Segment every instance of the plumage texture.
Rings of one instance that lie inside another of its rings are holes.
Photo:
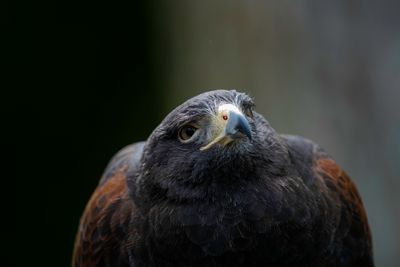
[[[147,141],[130,145],[117,154],[106,169],[98,187],[88,203],[81,220],[74,249],[73,267],[105,266],[373,266],[371,237],[363,204],[355,186],[347,175],[326,152],[313,142],[298,136],[282,135],[277,134],[262,116],[252,110],[253,102],[247,95],[234,91],[218,90],[205,93],[189,100],[173,110],[153,132]],[[209,130],[214,123],[210,118],[215,115],[218,105],[233,103],[245,114],[251,129],[252,139],[241,138],[226,145],[216,145],[205,151],[199,150],[210,138]],[[183,143],[177,137],[182,126],[196,122],[201,133],[191,142]]]

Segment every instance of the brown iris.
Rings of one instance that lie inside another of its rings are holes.
[[[245,108],[245,113],[247,117],[248,115],[248,117],[253,119],[253,113],[251,108],[247,108],[246,110]]]
[[[178,136],[181,141],[186,141],[190,139],[195,133],[197,130],[197,128],[192,125],[184,125],[179,131]]]

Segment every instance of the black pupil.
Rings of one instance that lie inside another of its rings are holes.
[[[186,135],[190,138],[195,133],[196,129],[192,127],[187,127],[186,129],[185,127],[185,131],[184,129]]]

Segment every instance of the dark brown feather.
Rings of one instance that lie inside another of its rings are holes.
[[[136,213],[136,208],[128,193],[128,189],[126,180],[126,176],[129,168],[136,165],[138,159],[135,155],[141,153],[142,144],[138,143],[130,146],[119,152],[107,168],[99,185],[90,199],[81,218],[80,224],[76,238],[73,256],[73,266],[87,267],[96,266],[129,266],[130,262],[132,258],[130,254],[135,242],[135,231],[132,226],[131,222]]]
[[[320,151],[316,153],[315,166],[316,173],[324,186],[320,186],[320,190],[325,191],[333,197],[338,199],[338,204],[341,210],[340,221],[337,230],[336,236],[338,240],[336,245],[338,249],[336,252],[343,262],[351,262],[353,266],[373,266],[371,251],[372,251],[372,241],[370,229],[368,223],[366,212],[360,196],[355,185],[347,174],[340,168],[336,162],[325,153]],[[358,257],[353,256],[359,251]]]

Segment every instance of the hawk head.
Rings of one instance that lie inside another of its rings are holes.
[[[173,110],[152,133],[146,143],[141,161],[140,173],[137,182],[140,188],[147,188],[154,191],[149,195],[159,196],[164,194],[168,197],[186,198],[195,197],[202,197],[212,188],[211,184],[230,186],[236,183],[258,178],[257,170],[266,168],[274,175],[280,174],[285,171],[285,164],[287,160],[287,149],[276,133],[262,116],[253,110],[254,106],[253,100],[247,95],[233,90],[217,90],[201,94],[188,100]]]

